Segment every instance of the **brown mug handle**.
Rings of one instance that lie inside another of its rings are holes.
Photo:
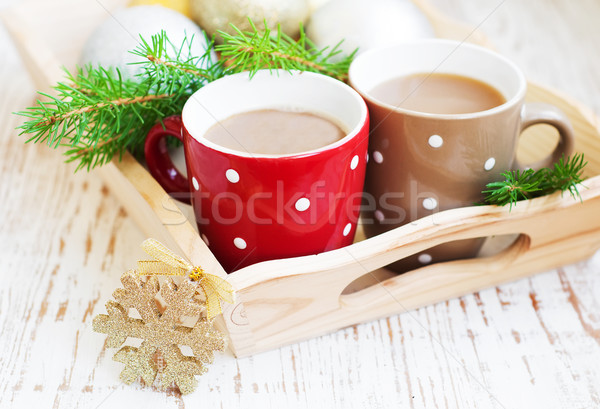
[[[180,201],[190,204],[190,191],[188,179],[177,169],[170,158],[166,143],[165,137],[168,135],[175,137],[183,142],[182,131],[182,121],[181,116],[175,115],[164,119],[162,123],[159,123],[153,126],[148,133],[145,143],[144,150],[146,162],[151,174],[164,189],[168,193]]]
[[[560,139],[554,151],[545,158],[532,164],[523,165],[515,159],[515,163],[514,168],[523,170],[527,168],[538,169],[551,166],[564,156],[565,158],[569,156],[573,153],[575,141],[573,128],[568,118],[564,112],[555,106],[549,104],[536,102],[525,104],[521,112],[521,124],[520,133],[531,126],[538,124],[547,124],[552,126],[558,130]]]

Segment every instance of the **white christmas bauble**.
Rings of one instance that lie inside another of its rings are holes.
[[[202,31],[192,20],[173,10],[157,5],[139,6],[123,9],[115,13],[93,32],[85,44],[80,59],[80,65],[91,64],[95,67],[118,67],[125,76],[133,76],[142,70],[141,65],[129,65],[134,62],[145,61],[142,57],[135,56],[129,52],[138,46],[140,39],[140,35],[151,45],[151,37],[164,29],[172,45],[172,50],[168,50],[169,56],[174,57],[187,36],[188,41],[193,35],[191,54],[182,57],[198,57],[204,54],[207,46],[206,40]]]
[[[229,24],[231,23],[243,31],[250,31],[251,27],[248,21],[249,17],[258,29],[263,29],[265,20],[268,27],[274,31],[279,23],[282,31],[286,34],[293,37],[299,33],[300,23],[305,23],[310,13],[308,0],[191,0],[191,12],[193,19],[199,23],[210,35],[215,34],[218,29],[232,34],[236,33]]]
[[[320,49],[327,46],[332,47],[344,40],[340,47],[347,55],[357,48],[361,52],[371,48],[392,45],[399,42],[423,38],[430,38],[435,36],[434,30],[427,18],[410,0],[332,0],[321,7],[312,14],[307,26],[307,35]]]

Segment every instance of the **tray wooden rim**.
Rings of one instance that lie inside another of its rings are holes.
[[[478,289],[518,279],[558,264],[525,265],[495,277],[491,272],[506,269],[529,249],[531,243],[519,241],[506,253],[484,260],[464,260],[426,266],[380,283],[385,290],[401,287],[405,282],[414,289],[415,281],[452,274],[457,275],[456,283],[466,283],[462,289],[451,288],[439,296],[439,290],[424,295],[422,300],[412,300],[392,310],[375,306],[377,294],[373,286],[349,295],[342,295],[343,290],[350,282],[390,262],[379,261],[376,267],[352,269],[352,260],[343,257],[346,252],[358,250],[364,254],[359,261],[371,260],[371,256],[383,257],[382,253],[399,248],[401,239],[413,247],[411,254],[432,246],[421,242],[436,236],[433,234],[410,243],[407,237],[421,234],[421,226],[428,218],[418,220],[417,225],[403,226],[375,238],[359,242],[344,248],[316,255],[261,262],[237,271],[227,276],[187,219],[177,226],[160,226],[159,231],[149,232],[148,236],[170,240],[175,236],[180,239],[173,241],[192,262],[203,265],[209,271],[223,276],[235,287],[239,301],[234,305],[224,305],[224,314],[217,324],[229,333],[232,340],[232,348],[237,357],[244,356],[322,334],[350,325],[371,320],[474,291]],[[443,218],[459,232],[464,225],[464,220],[475,219],[502,223],[517,220],[524,224],[535,215],[546,214],[552,217],[563,208],[573,212],[587,212],[590,206],[596,206],[600,213],[600,121],[587,110],[561,99],[576,116],[574,121],[577,130],[584,126],[593,138],[584,140],[596,153],[590,157],[590,172],[595,175],[584,182],[581,192],[584,202],[580,203],[559,193],[520,203],[511,210],[490,206],[460,208],[438,213],[436,217]],[[263,324],[255,325],[257,317],[253,309],[262,302],[270,302],[268,291],[278,292],[282,287],[308,286],[317,282],[322,287],[329,287],[330,293],[321,298],[335,299],[339,306],[338,310],[326,309],[320,313],[324,322],[308,330],[288,328],[274,331]],[[169,202],[167,208],[176,209],[170,198],[137,161],[130,157],[123,162],[111,164],[99,171],[113,183],[113,192],[120,195],[114,187],[115,177],[125,178],[128,185],[132,183],[126,176],[142,184],[155,186],[163,196],[159,211]],[[588,247],[582,250],[573,247],[571,254],[561,259],[559,264],[564,264],[590,256],[600,246],[598,230],[582,236],[575,242]],[[532,85],[531,92],[554,95],[552,91]],[[365,307],[374,306],[373,314],[365,314]],[[582,140],[577,139],[578,151],[590,152],[581,148]],[[460,277],[465,268],[468,272],[466,281]],[[385,240],[396,241],[391,247]],[[506,233],[519,233],[514,228]],[[484,235],[471,232],[472,237]],[[351,306],[362,305],[362,310]],[[352,313],[352,319],[347,318],[347,313]],[[591,223],[594,229],[600,228]],[[472,226],[478,226],[474,220]],[[481,263],[488,263],[484,268]]]

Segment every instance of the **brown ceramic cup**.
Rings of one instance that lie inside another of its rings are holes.
[[[572,128],[566,116],[556,107],[545,104],[524,103],[527,85],[524,75],[513,62],[498,54],[478,46],[446,40],[424,40],[378,49],[373,49],[359,55],[350,66],[349,82],[366,100],[371,118],[369,152],[365,188],[365,203],[362,214],[365,234],[371,237],[439,211],[472,205],[482,200],[482,191],[487,183],[501,179],[500,173],[508,169],[545,166],[572,152],[574,141]],[[497,89],[507,101],[489,110],[466,114],[434,114],[412,111],[377,100],[370,94],[374,87],[394,78],[412,74],[432,72],[463,75],[486,83]],[[550,124],[559,131],[560,140],[554,151],[543,160],[534,164],[516,164],[516,150],[520,134],[528,127],[540,123]],[[434,262],[473,257],[480,249],[483,239],[474,239],[440,245],[390,266],[395,271],[404,271]]]

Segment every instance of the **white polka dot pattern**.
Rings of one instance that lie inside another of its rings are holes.
[[[376,163],[381,164],[383,161],[383,155],[378,151],[374,151],[373,154],[373,158]]]
[[[431,135],[428,140],[429,145],[434,148],[440,148],[443,144],[443,138],[439,135]]]
[[[426,253],[423,253],[418,256],[418,261],[422,264],[428,264],[432,261],[432,257],[431,255]]]
[[[351,228],[351,223],[349,223],[344,227],[343,234],[344,236],[348,236],[349,232],[350,234]]]
[[[301,212],[307,210],[310,206],[310,200],[307,198],[303,197],[303,198],[298,199],[295,204],[295,206],[296,210]]]
[[[434,210],[438,205],[437,199],[430,197],[424,199],[422,204],[425,209],[428,210]]]
[[[228,169],[225,174],[227,179],[232,183],[236,183],[239,182],[240,178],[238,172],[233,169]]]
[[[235,246],[236,247],[241,250],[242,250],[246,249],[247,245],[246,241],[243,239],[239,237],[235,237],[233,241]]]

